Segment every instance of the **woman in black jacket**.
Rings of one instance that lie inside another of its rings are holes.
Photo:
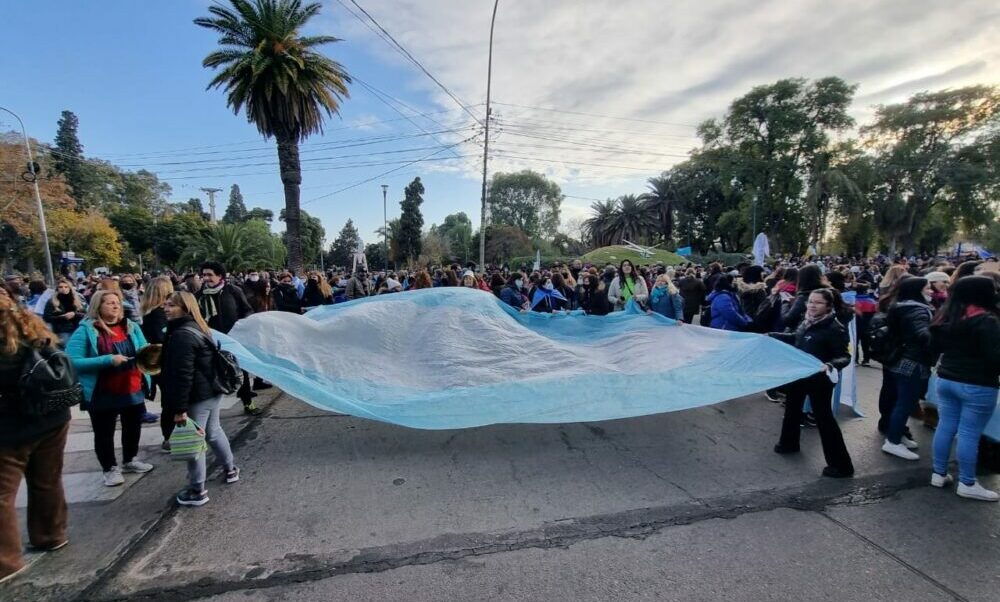
[[[167,319],[163,306],[174,290],[172,281],[166,277],[162,276],[153,279],[145,290],[140,305],[142,316],[141,329],[148,344],[163,344],[166,338]],[[162,412],[160,416],[160,425],[164,441],[161,447],[165,452],[170,450],[168,440],[173,428],[173,416],[166,412]],[[160,375],[153,375],[151,379],[151,385],[146,397],[151,401],[155,399],[156,391],[158,387],[162,389]]]
[[[883,452],[908,460],[917,460],[920,456],[913,451],[919,446],[905,432],[907,421],[919,400],[926,392],[931,367],[935,359],[931,350],[930,326],[932,315],[930,303],[932,293],[928,281],[918,277],[910,277],[899,281],[895,301],[888,310],[888,322],[890,337],[899,357],[887,368],[895,385],[895,402],[888,420],[885,442],[882,447]]]
[[[23,478],[28,488],[27,530],[32,547],[37,550],[50,551],[60,549],[67,544],[67,509],[62,481],[63,456],[69,430],[70,408],[66,407],[38,417],[26,413],[18,381],[31,348],[42,349],[52,347],[56,339],[41,319],[33,313],[19,309],[14,299],[8,294],[0,296],[0,582],[5,581],[27,567],[22,558],[21,531],[18,526],[18,514],[15,508],[15,500]]]
[[[1000,500],[998,493],[984,488],[976,481],[976,469],[980,436],[996,410],[1000,374],[1000,299],[993,278],[970,276],[958,280],[951,288],[949,298],[931,326],[932,341],[935,350],[941,352],[936,389],[939,418],[933,441],[933,456],[934,470],[930,483],[936,487],[943,487],[954,481],[948,473],[948,464],[952,443],[957,435],[956,453],[959,471],[958,496],[992,502]]]
[[[602,278],[596,275],[588,274],[584,277],[585,286],[581,288],[580,307],[588,315],[606,316],[612,310]]]
[[[164,307],[168,321],[167,329],[168,337],[164,345],[161,378],[163,390],[164,413],[171,413],[176,425],[185,425],[190,417],[204,431],[206,440],[224,467],[226,484],[238,482],[240,472],[234,461],[228,439],[220,424],[220,404],[222,396],[215,386],[214,345],[210,330],[201,315],[196,299],[190,293],[178,292],[169,297]],[[175,498],[180,505],[201,506],[209,501],[205,487],[206,473],[206,453],[202,452],[188,462],[189,487]]]
[[[85,315],[86,311],[86,305],[82,298],[74,291],[72,282],[65,278],[60,278],[56,287],[56,293],[46,303],[44,309],[44,319],[50,326],[54,334],[58,337],[60,344],[64,346]]]
[[[846,478],[854,475],[854,467],[832,409],[832,394],[835,386],[828,376],[850,364],[849,337],[846,329],[837,319],[837,297],[831,289],[821,288],[815,290],[809,295],[803,317],[794,333],[770,333],[771,337],[784,341],[815,357],[824,363],[824,369],[811,376],[796,381],[788,385],[785,411],[779,443],[773,448],[776,453],[783,454],[799,452],[800,446],[800,427],[805,397],[810,398],[827,465],[822,472],[825,477]]]

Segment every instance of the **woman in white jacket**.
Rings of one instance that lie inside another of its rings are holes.
[[[630,299],[634,299],[638,305],[645,307],[648,302],[649,292],[645,280],[635,269],[632,263],[626,259],[621,262],[617,275],[612,281],[608,288],[608,298],[615,311],[622,310]]]

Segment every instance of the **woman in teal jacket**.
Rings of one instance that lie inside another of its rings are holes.
[[[125,318],[123,298],[118,291],[104,290],[95,293],[91,300],[87,318],[83,320],[68,342],[65,349],[77,371],[84,393],[84,400],[80,407],[89,412],[93,429],[95,451],[104,473],[103,477],[105,486],[116,486],[124,483],[123,472],[143,473],[152,470],[153,466],[136,459],[141,432],[141,423],[144,410],[144,390],[150,386],[148,377],[140,373],[135,363],[136,353],[147,345],[139,325]],[[123,465],[119,467],[115,458],[114,435],[119,416],[121,421]]]

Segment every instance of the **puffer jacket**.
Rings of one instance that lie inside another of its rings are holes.
[[[915,301],[908,300],[894,303],[889,310],[888,320],[890,332],[893,342],[903,348],[899,361],[909,360],[925,366],[930,366],[934,364],[935,359],[931,344],[930,328],[932,311],[929,305]]]
[[[710,327],[717,329],[736,331],[744,331],[753,321],[743,312],[737,294],[731,291],[715,291],[707,298],[711,308],[711,318]]]
[[[193,318],[187,316],[168,322],[167,336],[162,355],[162,368],[159,380],[163,394],[162,399],[164,410],[176,414],[187,412],[190,405],[219,395],[213,384],[214,376],[213,351],[206,336],[198,331],[198,327]]]
[[[684,310],[689,313],[694,314],[698,313],[705,299],[706,291],[705,285],[703,281],[693,276],[685,276],[678,281],[677,286],[684,300]]]
[[[1000,319],[995,313],[979,310],[953,324],[931,326],[931,333],[934,350],[942,353],[937,372],[939,377],[957,382],[987,387],[997,388],[1000,380]]]

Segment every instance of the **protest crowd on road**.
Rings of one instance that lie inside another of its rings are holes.
[[[67,509],[61,482],[62,457],[69,430],[70,408],[78,400],[93,426],[95,456],[107,488],[124,484],[123,474],[153,471],[158,461],[140,454],[140,431],[144,422],[159,422],[163,438],[160,450],[187,463],[187,479],[175,502],[185,507],[208,503],[208,447],[220,466],[219,482],[229,486],[240,481],[240,470],[219,419],[222,395],[236,394],[248,416],[261,414],[253,397],[273,385],[240,370],[216,346],[212,332],[228,333],[237,322],[255,313],[274,311],[302,314],[321,306],[428,288],[464,287],[481,291],[518,312],[582,312],[597,319],[621,310],[656,313],[677,323],[768,335],[817,358],[824,366],[820,372],[765,393],[768,400],[785,405],[782,423],[775,425],[776,454],[798,453],[802,428],[817,428],[826,462],[824,477],[852,478],[855,469],[832,407],[837,374],[850,365],[882,371],[877,428],[884,452],[906,462],[921,458],[909,426],[914,416],[934,430],[930,486],[951,487],[963,498],[996,502],[999,496],[976,481],[982,434],[996,407],[1000,367],[1000,265],[995,258],[961,257],[782,257],[760,265],[633,264],[591,265],[579,260],[547,266],[432,266],[427,269],[371,272],[366,267],[301,272],[250,270],[233,273],[212,260],[189,274],[166,270],[140,274],[64,274],[51,290],[41,278],[9,273],[0,290],[0,580],[25,568],[14,500],[23,477],[28,485],[28,532],[32,549],[55,551],[66,545]],[[50,366],[49,381],[25,379],[25,365],[34,362]],[[151,414],[144,403],[156,399],[163,414]],[[116,455],[114,433],[121,423],[121,456]],[[954,442],[957,476],[948,472]],[[934,392],[935,408],[923,403]],[[849,327],[857,334],[852,346]]]

